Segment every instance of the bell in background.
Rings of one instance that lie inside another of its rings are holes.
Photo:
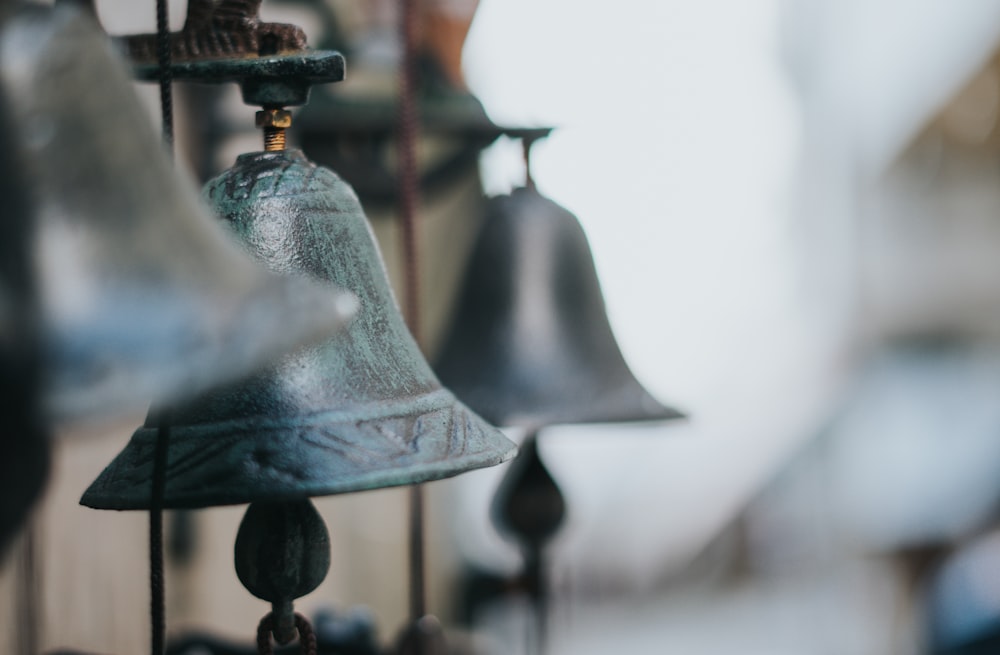
[[[502,462],[514,456],[515,446],[441,387],[406,328],[389,287],[385,271],[364,213],[352,189],[330,170],[315,165],[296,150],[242,154],[235,166],[206,185],[204,194],[250,249],[274,271],[304,273],[352,291],[362,300],[359,315],[343,334],[286,358],[268,370],[234,386],[209,393],[197,402],[175,410],[163,506],[171,508],[284,500],[423,482]],[[137,431],[128,445],[86,492],[81,503],[101,509],[138,509],[148,507],[148,486],[156,430],[148,425]]]
[[[351,296],[299,278],[274,275],[251,260],[208,216],[188,183],[175,173],[138,102],[122,65],[110,52],[105,34],[78,9],[62,3],[57,8],[21,5],[0,25],[0,94],[10,110],[6,130],[15,142],[7,160],[20,171],[27,188],[31,226],[18,246],[31,253],[44,378],[41,382],[44,416],[55,421],[102,418],[157,402],[170,403],[239,377],[305,342],[315,343],[349,320],[357,305]]]
[[[37,310],[31,254],[25,246],[30,240],[31,212],[20,168],[12,156],[13,147],[10,131],[0,131],[0,192],[4,205],[3,220],[0,224],[0,411],[4,424],[0,434],[0,514],[0,555],[4,555],[8,543],[24,521],[30,507],[44,486],[49,470],[49,434],[39,410],[41,364],[37,338]],[[0,124],[9,124],[10,113],[0,93]]]
[[[493,521],[498,530],[518,543],[524,560],[523,573],[512,579],[496,579],[488,575],[471,585],[509,593],[517,588],[526,592],[531,601],[533,620],[528,629],[526,651],[538,655],[547,652],[548,600],[545,553],[552,537],[557,533],[567,512],[566,500],[538,454],[538,432],[549,425],[681,419],[682,413],[657,401],[641,386],[627,366],[612,333],[588,241],[576,217],[535,190],[528,170],[529,186],[487,201],[487,216],[473,248],[462,291],[435,368],[442,381],[464,401],[494,424],[526,429],[520,456],[505,473],[494,500]],[[526,165],[533,138],[524,138]],[[485,596],[465,598],[468,605],[488,600]]]
[[[576,217],[532,188],[520,188],[505,196],[489,199],[486,219],[475,244],[449,332],[444,341],[435,368],[443,384],[487,420],[497,425],[524,427],[531,431],[554,424],[643,421],[677,419],[683,414],[657,401],[641,386],[627,366],[612,333],[588,241]]]

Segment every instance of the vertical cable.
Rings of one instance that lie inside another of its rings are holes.
[[[166,630],[163,537],[163,506],[170,427],[170,416],[168,411],[162,411],[157,418],[158,427],[154,455],[149,518],[150,601],[151,635],[151,655],[162,655],[165,651],[165,634]],[[171,44],[167,0],[156,0],[157,46],[162,127],[162,137],[167,150],[172,157],[174,146],[171,56]]]
[[[410,599],[410,617],[415,621],[426,614],[426,600],[424,566],[424,529],[423,486],[418,484],[410,487],[409,494],[409,519]]]
[[[416,52],[417,7],[415,0],[400,0],[399,26],[402,57],[400,64],[400,83],[398,129],[399,171],[399,197],[405,274],[404,305],[406,321],[414,339],[420,342],[419,290],[416,215],[419,194],[416,160],[417,125],[418,121],[415,94],[417,81]],[[410,615],[414,622],[426,614],[426,602],[424,560],[424,530],[423,491],[420,485],[410,487],[409,500],[409,522]]]
[[[173,117],[171,54],[171,35],[169,29],[168,7],[167,0],[156,0],[157,50],[157,57],[159,72],[159,85],[162,123],[162,137],[168,151],[173,155],[174,136]]]
[[[528,137],[527,136],[522,138],[523,157],[525,168],[525,187],[530,190],[534,191],[536,188],[531,169],[530,152],[535,140],[534,138]]]
[[[418,121],[415,95],[417,76],[415,57],[416,25],[416,0],[401,0],[400,36],[403,47],[403,55],[401,64],[398,127],[399,171],[399,201],[404,253],[405,279],[404,308],[408,327],[416,340],[420,342],[419,317],[419,285],[417,259],[416,215],[419,191],[417,177],[416,154],[417,126]]]
[[[525,575],[533,600],[533,605],[534,622],[528,631],[527,652],[536,655],[545,655],[548,649],[548,616],[549,612],[548,593],[544,554],[544,549],[541,543],[531,543],[525,553]]]
[[[152,482],[152,492],[149,517],[150,595],[151,637],[151,655],[162,655],[165,651],[165,598],[163,532],[163,501],[165,484],[167,456],[169,444],[170,418],[168,411],[162,411],[157,418],[158,427],[155,445]]]
[[[28,517],[20,546],[21,561],[17,580],[18,588],[18,645],[18,652],[22,655],[36,655],[39,651],[39,631],[41,619],[39,603],[39,586],[41,582],[39,571],[38,552],[41,542],[38,533],[39,528],[37,517]]]

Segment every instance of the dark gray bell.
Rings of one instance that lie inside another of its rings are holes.
[[[509,195],[488,200],[488,215],[474,247],[455,313],[435,368],[443,384],[493,424],[535,429],[554,424],[662,420],[679,418],[683,414],[658,402],[640,385],[627,366],[612,333],[589,246],[578,220],[568,211],[533,190],[521,188]]]
[[[304,342],[314,343],[347,321],[357,306],[351,295],[299,278],[274,275],[248,258],[203,208],[188,181],[181,179],[165,156],[121,63],[111,54],[106,36],[80,10],[62,3],[58,8],[21,5],[0,28],[0,97],[11,111],[3,129],[13,143],[6,160],[24,179],[29,226],[19,247],[30,253],[39,318],[38,341],[44,364],[42,386],[45,417],[56,420],[107,417],[120,411],[141,409],[153,399],[164,403],[188,398],[218,383],[232,381]]]
[[[12,158],[13,142],[8,131],[0,131],[0,196],[3,200],[4,213],[0,228],[0,415],[4,424],[0,434],[0,557],[4,556],[7,545],[22,524],[31,506],[43,488],[49,469],[49,432],[39,410],[40,396],[41,359],[37,331],[38,320],[32,258],[24,245],[30,241],[31,209],[21,172]],[[9,112],[0,93],[0,124],[8,124]]]
[[[238,385],[209,394],[196,403],[174,411],[164,503],[169,508],[284,500],[423,482],[502,462],[514,456],[516,447],[442,388],[410,335],[397,308],[372,233],[353,190],[332,172],[308,161],[298,150],[244,154],[234,167],[206,184],[205,195],[253,253],[276,271],[304,273],[354,292],[361,300],[361,311],[346,332],[319,346],[306,349]],[[137,431],[128,445],[83,496],[82,504],[105,509],[146,509],[156,429],[149,424]]]

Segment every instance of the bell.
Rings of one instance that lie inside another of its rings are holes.
[[[60,421],[102,417],[147,405],[151,399],[167,404],[240,377],[304,342],[314,343],[351,318],[356,304],[352,297],[305,279],[274,275],[251,260],[214,222],[167,159],[132,90],[122,64],[111,54],[106,36],[78,9],[63,3],[58,7],[22,6],[4,22],[0,34],[0,98],[10,109],[5,131],[13,142],[6,160],[25,180],[30,226],[18,247],[31,254],[39,318],[39,347],[42,354],[44,416]]]
[[[302,350],[240,384],[207,394],[199,401],[175,410],[167,465],[164,507],[173,508],[284,500],[423,482],[506,461],[515,454],[515,446],[441,387],[409,333],[396,306],[376,244],[354,191],[331,171],[309,162],[299,150],[251,153],[240,156],[235,166],[207,184],[203,193],[251,250],[275,271],[305,273],[352,291],[361,299],[361,311],[345,333],[318,346]],[[125,449],[86,491],[81,503],[100,509],[141,509],[149,506],[149,485],[156,429],[148,424],[136,432]]]
[[[3,418],[3,428],[0,432],[0,529],[0,556],[4,555],[11,539],[24,522],[30,508],[42,490],[49,471],[49,435],[38,408],[41,365],[37,339],[37,319],[31,256],[24,246],[30,237],[30,207],[19,168],[12,162],[10,136],[6,131],[0,131],[0,196],[4,204],[4,215],[0,227],[0,414]],[[9,112],[0,93],[0,124],[8,124]]]
[[[488,201],[487,217],[475,244],[448,336],[444,341],[435,369],[444,385],[492,424],[536,429],[555,424],[639,421],[677,419],[684,415],[654,399],[632,375],[612,334],[591,253],[582,227],[571,213],[532,189],[522,188]]]

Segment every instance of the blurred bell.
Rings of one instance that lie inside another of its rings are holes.
[[[49,441],[47,431],[38,408],[40,365],[37,343],[37,318],[31,257],[24,246],[30,236],[30,208],[19,168],[11,156],[13,148],[9,131],[0,130],[0,196],[3,200],[4,214],[0,227],[0,414],[3,418],[3,428],[0,432],[0,529],[0,556],[4,555],[10,540],[23,523],[29,509],[43,487],[49,471]],[[10,124],[5,100],[0,93],[0,125]]]
[[[255,263],[211,219],[189,184],[178,176],[165,154],[132,90],[123,66],[110,52],[106,36],[78,9],[64,3],[56,7],[22,6],[4,22],[0,34],[0,95],[11,110],[5,129],[15,142],[11,160],[26,182],[31,226],[19,247],[31,253],[39,317],[39,345],[43,359],[43,415],[55,421],[105,417],[146,406],[152,398],[166,404],[243,375],[304,342],[314,343],[348,320],[357,305],[351,296],[300,278],[274,275]]]
[[[923,593],[924,614],[922,623],[926,630],[926,652],[930,655],[989,655],[1000,652],[1000,596],[997,592],[996,572],[1000,566],[1000,532],[995,529],[969,537],[948,546],[953,549],[943,556],[935,551],[930,574],[920,581],[920,589]]]
[[[482,416],[496,425],[519,426],[533,430],[553,424],[662,420],[680,418],[683,414],[657,401],[639,383],[628,368],[611,331],[589,245],[576,216],[532,189],[522,188],[488,201],[487,217],[475,245],[451,326],[435,366],[442,383]]]
[[[297,498],[424,482],[503,462],[515,454],[515,446],[441,387],[410,335],[397,308],[371,231],[354,191],[330,170],[314,165],[298,150],[242,154],[234,167],[208,183],[204,193],[251,250],[275,271],[305,273],[352,291],[361,299],[361,311],[344,334],[288,357],[265,372],[229,388],[209,393],[197,402],[175,410],[166,475],[165,507],[195,507]],[[147,507],[156,429],[150,424],[137,431],[128,445],[84,495],[82,504],[103,509],[141,509]]]

